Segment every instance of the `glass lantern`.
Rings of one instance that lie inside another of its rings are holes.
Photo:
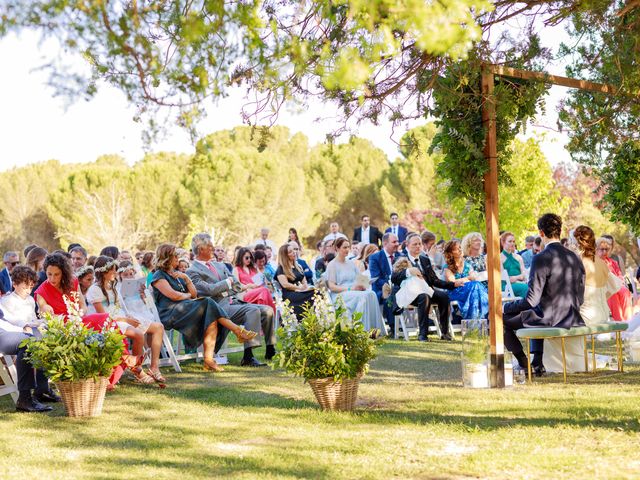
[[[488,321],[485,319],[464,319],[461,324],[462,346],[462,355],[461,353],[462,364],[463,386],[471,388],[489,388],[489,348]]]

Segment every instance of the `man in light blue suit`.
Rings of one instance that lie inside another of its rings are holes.
[[[382,238],[382,250],[373,254],[369,258],[369,270],[372,278],[377,278],[372,286],[378,298],[379,303],[383,305],[383,314],[391,330],[394,331],[395,317],[393,311],[393,306],[388,304],[387,299],[383,298],[383,286],[390,283],[393,262],[398,255],[397,250],[399,244],[398,237],[392,233],[385,233]]]
[[[407,229],[399,224],[399,218],[397,213],[391,213],[390,218],[391,226],[386,229],[384,233],[393,233],[398,239],[399,243],[403,243],[405,240],[408,233]]]

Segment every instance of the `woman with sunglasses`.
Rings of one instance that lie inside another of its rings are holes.
[[[263,275],[258,272],[253,255],[248,248],[243,247],[238,250],[233,271],[234,278],[242,285],[243,294],[241,295],[244,302],[270,306],[275,313],[275,304],[270,292],[266,286]]]

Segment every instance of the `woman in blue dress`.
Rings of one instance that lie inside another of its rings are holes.
[[[384,326],[376,293],[368,287],[368,278],[366,287],[361,283],[355,283],[360,272],[354,261],[347,259],[350,249],[350,242],[345,238],[340,238],[335,242],[336,248],[336,256],[327,266],[327,280],[332,300],[334,303],[337,297],[341,296],[351,315],[359,311],[362,315],[361,320],[367,332],[374,329],[384,332]]]
[[[204,370],[219,372],[224,370],[215,361],[214,352],[218,335],[218,324],[234,333],[241,343],[254,338],[257,334],[233,323],[222,308],[210,297],[197,297],[197,291],[189,277],[176,269],[179,261],[175,245],[169,244],[162,244],[157,249],[155,257],[156,269],[151,281],[154,291],[154,298],[160,318],[166,330],[175,329],[182,333],[186,347],[196,348],[204,343]]]
[[[487,289],[482,282],[476,281],[477,273],[474,271],[470,262],[464,260],[460,242],[457,240],[453,240],[446,243],[444,250],[444,255],[446,262],[444,269],[445,280],[452,282],[458,279],[463,279],[468,281],[463,285],[447,292],[451,301],[457,301],[463,319],[487,318],[488,314],[488,293]]]

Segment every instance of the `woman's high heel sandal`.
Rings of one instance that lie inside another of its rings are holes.
[[[211,359],[205,358],[203,363],[205,372],[206,371],[223,372],[224,368],[217,364],[217,362],[213,359]]]
[[[240,343],[243,343],[249,340],[251,340],[257,336],[256,332],[245,329],[244,326],[240,326],[238,330],[234,332],[237,338]]]

